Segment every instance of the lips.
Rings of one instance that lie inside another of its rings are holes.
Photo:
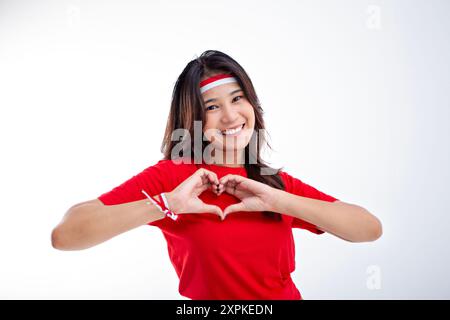
[[[221,131],[220,131],[222,135],[232,135],[237,133],[241,131],[245,124],[244,122],[244,124],[237,126]]]

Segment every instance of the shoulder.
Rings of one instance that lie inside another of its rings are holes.
[[[309,196],[311,193],[311,186],[306,183],[301,179],[298,178],[283,170],[279,170],[279,175],[283,181],[285,186],[285,191],[296,194],[304,196]]]
[[[289,192],[291,189],[292,191],[293,184],[298,183],[300,180],[294,177],[283,169],[280,169],[278,172],[279,177],[282,179],[285,186],[285,190]]]

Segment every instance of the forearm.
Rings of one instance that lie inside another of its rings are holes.
[[[55,248],[62,250],[80,250],[88,248],[101,243],[118,235],[142,225],[164,218],[164,215],[153,205],[146,204],[148,199],[141,200],[117,205],[110,205],[84,204],[71,208],[67,213],[61,222],[54,230],[52,234],[52,241]]]
[[[332,202],[324,201],[298,196],[281,190],[277,190],[274,206],[274,211],[292,216],[301,219],[317,226],[319,229],[337,236],[345,240],[353,242],[360,242],[373,241],[377,239],[381,236],[382,230],[381,224],[379,220],[367,210],[359,206],[343,202]]]

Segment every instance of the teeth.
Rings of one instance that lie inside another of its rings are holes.
[[[242,130],[243,126],[242,125],[237,128],[235,129],[230,129],[220,132],[225,135],[229,135],[234,134]]]

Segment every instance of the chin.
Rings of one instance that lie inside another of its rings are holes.
[[[215,148],[223,151],[230,152],[237,152],[244,151],[244,150],[248,144],[248,142],[241,141],[243,142],[239,142],[236,144],[231,144],[229,145],[220,143],[216,144],[214,144]]]

